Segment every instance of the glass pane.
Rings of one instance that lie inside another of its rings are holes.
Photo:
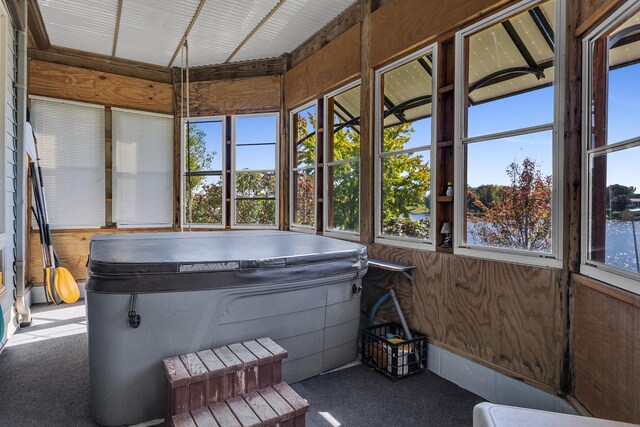
[[[553,122],[553,104],[554,65],[553,36],[555,31],[554,2],[548,1],[541,5],[521,13],[503,22],[497,23],[467,38],[469,55],[467,80],[469,93],[469,106],[467,112],[467,136],[470,137],[534,126]],[[550,28],[550,33],[540,28]]]
[[[275,207],[275,200],[255,200],[248,199],[244,200],[236,200],[236,224],[257,225],[275,225],[275,218],[276,214]]]
[[[640,272],[640,265],[638,261],[638,251],[640,251],[640,195],[637,191],[640,187],[640,175],[636,172],[640,159],[640,147],[634,147],[607,154],[603,153],[592,157],[590,187],[591,201],[589,222],[590,230],[590,241],[589,260],[598,261],[617,268],[633,272]]]
[[[276,114],[264,116],[251,116],[247,117],[237,116],[235,120],[235,140],[236,145],[240,145],[262,143],[275,143],[277,140],[277,131],[278,127]]]
[[[618,30],[610,36],[608,40],[617,41],[615,45],[609,52],[609,70],[607,78],[608,86],[607,98],[608,103],[607,112],[607,143],[610,144],[640,136],[640,127],[637,120],[640,115],[640,107],[637,101],[640,97],[640,54],[640,41],[638,41],[638,34],[633,32],[625,35],[630,26],[640,25],[640,11],[624,23]]]
[[[223,191],[222,178],[217,176],[205,176],[203,177],[191,177],[191,197],[189,197],[189,188],[186,189],[187,194],[185,219],[187,223],[200,224],[222,224],[223,220],[222,214],[223,204]]]
[[[383,135],[383,151],[388,152],[430,145],[432,140],[431,123],[431,117],[395,125],[384,128]]]
[[[236,165],[236,171],[247,170],[266,170],[275,169],[276,146],[274,145],[246,146],[236,146],[236,155],[235,159]]]
[[[552,131],[546,131],[537,133],[469,144],[467,146],[467,156],[466,235],[462,237],[469,244],[530,251],[550,252],[552,247],[552,162]]]
[[[333,133],[329,132],[328,145],[327,149],[328,157],[328,162],[353,158],[357,158],[360,156],[359,145],[359,139],[360,129],[359,125],[360,105],[360,86],[358,85],[337,95],[328,99],[328,105],[330,117],[326,128],[330,129],[333,128]]]
[[[408,148],[413,148],[431,144],[431,122],[433,85],[432,74],[433,70],[432,53],[428,53],[423,56],[384,73],[382,77],[383,85],[384,126],[385,130],[382,147],[385,152]],[[390,134],[393,138],[389,139]]]
[[[275,197],[276,185],[276,178],[274,172],[236,172],[236,181],[235,190],[237,198],[252,198]]]
[[[316,108],[315,105],[299,112],[295,115],[296,121],[294,125],[297,133],[296,146],[294,153],[294,167],[309,166],[315,165],[316,157]]]
[[[411,154],[392,155],[383,158],[382,163],[383,178],[382,187],[382,233],[386,235],[429,239],[430,213],[430,164],[429,151],[425,150]]]
[[[359,162],[351,162],[328,167],[328,192],[327,197],[329,201],[329,205],[327,223],[329,229],[357,232],[359,231]]]
[[[315,226],[315,209],[314,202],[315,180],[315,169],[306,169],[294,172],[295,179],[294,196],[294,225],[311,226]]]
[[[191,170],[192,171],[206,171],[217,170],[219,171],[223,169],[223,122],[219,120],[217,121],[190,121],[188,137],[185,143],[185,153],[190,162],[186,164],[185,171]]]

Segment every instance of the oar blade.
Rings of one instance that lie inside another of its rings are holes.
[[[69,271],[69,270],[63,267],[59,267],[56,269],[55,286],[56,290],[63,302],[70,304],[77,302],[80,297],[80,292],[77,283]]]
[[[50,267],[45,267],[45,285],[46,291],[50,298],[52,302],[56,305],[60,303],[61,299],[55,288],[55,281],[56,273],[55,269]]]

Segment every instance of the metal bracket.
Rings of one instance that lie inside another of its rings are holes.
[[[380,260],[379,259],[369,258],[368,263],[369,267],[376,268],[382,270],[395,272],[399,273],[403,275],[408,279],[410,284],[413,285],[414,281],[414,272],[416,267],[412,265],[398,263]]]

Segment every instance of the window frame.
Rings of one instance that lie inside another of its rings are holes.
[[[466,97],[466,38],[476,33],[513,17],[545,1],[543,0],[524,0],[459,31],[455,34],[454,126],[454,225],[453,242],[454,254],[549,268],[563,268],[562,245],[563,223],[562,211],[564,178],[563,169],[563,146],[565,103],[565,61],[566,5],[564,0],[555,0],[555,12],[554,87],[553,123],[531,126],[476,136],[466,137],[466,120],[467,116]],[[466,184],[465,175],[466,167],[465,144],[533,133],[545,130],[552,130],[552,247],[550,253],[545,253],[477,245],[470,245],[463,242],[466,201],[465,188]]]
[[[303,232],[312,234],[316,234],[318,209],[317,203],[318,177],[318,128],[317,124],[318,112],[318,104],[317,100],[313,100],[290,111],[289,116],[290,137],[289,170],[290,175],[289,202],[289,222],[291,231]],[[294,120],[295,115],[313,106],[316,108],[316,143],[314,149],[315,157],[315,161],[312,166],[296,167],[293,162],[294,160],[294,151],[296,150],[297,136],[297,132],[295,129],[296,124]],[[313,170],[315,174],[314,179],[313,201],[314,211],[314,222],[312,226],[295,224],[295,194],[296,188],[295,173],[300,170]]]
[[[600,38],[605,36],[626,20],[631,13],[640,11],[640,7],[636,2],[629,0],[583,38],[582,43],[583,58],[582,63],[582,159],[582,203],[581,226],[581,258],[580,273],[636,294],[640,294],[640,274],[607,265],[601,262],[589,260],[590,231],[589,220],[591,216],[591,188],[592,176],[590,172],[590,159],[597,154],[608,154],[640,146],[640,134],[635,137],[596,148],[591,148],[591,126],[592,122],[591,117],[593,94],[593,47]]]
[[[186,187],[186,160],[187,156],[186,143],[186,132],[187,118],[181,118],[181,159],[180,174],[181,220],[181,229],[187,228],[188,229],[194,228],[201,229],[224,229],[226,226],[226,201],[228,197],[226,193],[226,168],[227,146],[226,116],[221,115],[215,116],[205,116],[189,118],[188,122],[201,122],[220,121],[222,124],[222,210],[222,220],[220,224],[190,223],[187,220]],[[206,175],[209,176],[218,176],[216,175]]]
[[[230,175],[231,179],[230,193],[226,198],[230,199],[231,214],[230,221],[231,228],[244,229],[279,229],[279,208],[280,204],[279,197],[279,182],[280,184],[279,171],[280,167],[279,162],[280,136],[280,112],[262,112],[264,113],[240,114],[231,115],[231,142],[230,147],[231,171]],[[237,118],[250,118],[252,117],[275,117],[275,134],[276,138],[275,142],[274,165],[274,169],[247,170],[253,172],[269,172],[273,171],[275,175],[275,205],[274,224],[264,225],[246,224],[236,223],[236,149],[237,143],[236,139],[237,133]]]
[[[436,247],[436,201],[437,151],[438,96],[438,43],[436,42],[416,51],[380,68],[375,71],[375,99],[374,141],[375,149],[373,158],[374,162],[374,175],[375,179],[374,200],[375,220],[374,243],[424,250],[435,251]],[[379,120],[383,114],[383,101],[384,89],[381,85],[383,74],[404,65],[425,55],[432,52],[432,65],[431,138],[430,144],[408,149],[384,153],[382,145],[383,120]],[[409,154],[429,150],[430,172],[430,212],[429,237],[428,241],[419,238],[384,235],[382,231],[382,162],[384,158],[394,155]]]
[[[324,148],[323,158],[324,162],[323,167],[323,195],[325,198],[323,205],[323,235],[330,237],[356,241],[360,241],[360,232],[346,231],[329,228],[328,223],[329,206],[331,201],[327,198],[329,185],[329,167],[349,163],[358,163],[360,174],[358,192],[358,198],[359,204],[361,197],[361,157],[353,158],[346,160],[329,162],[329,133],[327,130],[330,121],[328,115],[328,99],[361,85],[361,79],[357,79],[335,90],[324,95],[323,110],[325,131],[323,133],[323,150]],[[361,216],[359,211],[358,223],[360,223]],[[360,145],[363,145],[361,140]]]

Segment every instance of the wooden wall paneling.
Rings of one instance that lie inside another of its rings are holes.
[[[640,423],[640,298],[634,294],[635,304],[602,292],[593,287],[588,287],[574,280],[573,284],[574,304],[574,343],[573,348],[575,375],[575,397],[593,416],[632,423]],[[606,288],[610,285],[600,285]]]
[[[290,226],[289,222],[290,210],[290,182],[291,178],[290,163],[290,140],[289,129],[290,123],[288,111],[285,107],[284,76],[280,77],[280,139],[279,162],[279,196],[279,228],[282,230],[288,230]]]
[[[361,16],[361,5],[360,1],[356,1],[338,16],[331,21],[312,37],[296,48],[291,53],[291,65],[295,66],[321,49],[329,43],[334,40],[356,24],[360,22]]]
[[[171,68],[146,63],[87,52],[74,49],[59,47],[53,47],[43,50],[29,46],[27,55],[29,59],[87,69],[124,76],[165,83],[172,83]]]
[[[448,1],[445,8],[439,0],[395,0],[385,2],[382,6],[373,12],[371,19],[372,48],[371,57],[373,66],[377,67],[398,58],[415,49],[430,44],[438,37],[450,35],[468,23],[496,10],[514,1],[510,0],[476,0],[472,2],[461,0]]]
[[[374,167],[375,157],[375,143],[374,120],[378,119],[374,115],[375,81],[371,58],[372,45],[371,22],[372,0],[361,0],[361,29],[360,56],[361,78],[360,101],[360,233],[361,242],[373,243],[375,232],[375,217],[374,213],[375,185]]]
[[[276,58],[263,59],[213,65],[205,66],[191,67],[189,71],[190,82],[196,82],[218,80],[232,80],[244,78],[267,76],[278,76],[283,74],[286,70],[287,63],[288,59],[286,54]]]
[[[343,85],[357,78],[360,72],[360,47],[361,25],[358,23],[321,49],[288,71],[285,75],[285,97],[287,109],[293,109],[315,98],[319,98],[326,93]]]
[[[190,83],[190,113],[192,117],[233,114],[245,114],[261,112],[271,112],[280,111],[280,103],[281,97],[279,76],[268,76],[264,77],[245,78],[230,80],[220,80]]]
[[[446,291],[445,288],[453,283],[452,266],[454,259],[453,255],[445,255],[429,251],[414,250],[413,262],[416,268],[412,296],[414,311],[414,325],[417,330],[427,335],[430,339],[444,343],[447,331],[445,327],[451,323],[447,320],[447,312],[444,305]]]
[[[569,14],[575,14],[577,19],[575,21],[577,25],[573,26],[573,31],[568,33],[569,36],[574,35],[578,38],[584,35],[599,23],[603,19],[624,3],[623,1],[615,0],[589,0],[585,1],[582,1],[577,4],[573,1],[569,3]]]
[[[169,114],[173,114],[173,89],[171,84],[161,83],[74,67],[33,60],[30,60],[29,75],[29,94],[38,95],[83,102],[95,103],[107,106],[118,107]]]
[[[562,295],[564,291],[562,284],[558,283],[556,270],[545,269],[457,256],[452,264],[452,282],[445,285],[445,295],[446,322],[444,343],[512,372],[538,385],[543,384],[553,390],[559,390],[561,379],[561,357],[564,350],[564,323],[562,317]]]

